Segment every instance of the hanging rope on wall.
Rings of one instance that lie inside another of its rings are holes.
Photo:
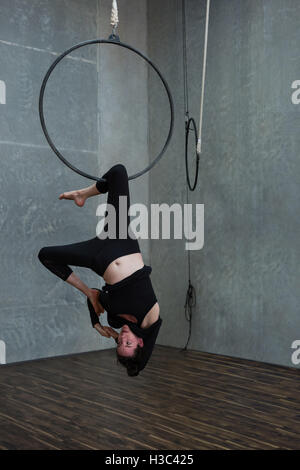
[[[199,171],[200,155],[202,151],[202,135],[203,113],[204,94],[206,71],[207,52],[208,34],[210,0],[207,0],[206,9],[205,35],[204,42],[203,64],[202,77],[200,109],[199,126],[199,134],[194,117],[190,117],[189,108],[188,81],[187,47],[186,26],[186,17],[185,0],[182,0],[182,26],[183,48],[183,66],[184,98],[185,120],[185,160],[187,185],[186,196],[187,204],[189,204],[189,190],[194,191],[197,184]],[[189,324],[189,335],[185,346],[182,351],[186,350],[190,340],[192,327],[192,320],[193,310],[196,305],[196,292],[194,287],[191,282],[191,267],[190,250],[188,250],[188,288],[186,294],[186,298],[184,307],[185,311],[185,316]],[[188,152],[189,136],[191,131],[194,132],[195,146],[196,164],[195,175],[193,185],[191,182],[188,164]]]
[[[210,0],[207,0],[206,11],[205,32],[204,45],[203,62],[202,77],[201,98],[200,107],[199,130],[197,146],[197,155],[200,155],[202,150],[202,133],[203,115],[204,93],[205,87],[206,69],[207,55],[208,33],[209,20],[210,4]]]

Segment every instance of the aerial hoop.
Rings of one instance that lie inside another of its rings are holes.
[[[197,184],[199,169],[199,165],[200,155],[197,151],[198,134],[195,120],[193,118],[189,118],[188,122],[186,124],[185,150],[185,157],[186,173],[187,183],[190,190],[193,191],[195,190]],[[195,135],[195,141],[196,161],[196,165],[195,176],[193,186],[191,183],[188,162],[188,150],[189,136],[190,130],[193,130]],[[192,125],[193,129],[189,126]]]
[[[40,91],[39,100],[39,113],[41,125],[45,136],[50,146],[54,152],[64,164],[77,173],[89,179],[97,181],[105,181],[104,179],[89,174],[79,169],[70,163],[58,150],[50,137],[46,127],[44,113],[44,94],[47,82],[51,74],[56,66],[62,59],[73,51],[87,45],[94,44],[109,44],[122,47],[131,51],[138,55],[148,63],[156,73],[162,82],[168,97],[170,112],[170,123],[167,137],[162,149],[149,165],[141,171],[130,176],[127,178],[130,180],[134,179],[144,174],[148,171],[153,168],[155,164],[159,161],[165,152],[168,146],[172,136],[174,125],[174,106],[172,96],[168,84],[155,64],[145,55],[133,47],[120,41],[119,37],[114,33],[107,39],[97,39],[85,41],[77,44],[61,54],[52,64],[44,77]]]

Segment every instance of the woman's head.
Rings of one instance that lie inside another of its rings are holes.
[[[117,351],[117,358],[118,362],[125,366],[127,370],[128,375],[133,376],[138,375],[139,370],[139,366],[141,359],[143,345],[144,347],[143,339],[135,335],[130,329],[128,325],[124,325],[120,333],[118,338]]]

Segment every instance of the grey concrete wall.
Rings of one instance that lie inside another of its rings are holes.
[[[299,78],[299,36],[300,4],[295,0],[212,0],[211,7],[203,133],[203,149],[198,188],[190,197],[190,201],[205,204],[205,244],[202,250],[191,254],[192,280],[197,292],[197,307],[195,311],[190,348],[291,366],[291,342],[299,337],[300,324],[299,311],[299,190],[299,157],[300,139],[296,124],[299,120],[300,106],[291,103],[291,83]],[[166,74],[175,97],[177,116],[176,130],[171,149],[161,166],[152,172],[150,196],[152,201],[185,201],[184,178],[183,90],[181,52],[181,1],[173,0],[162,2],[154,0],[149,3],[148,31],[149,53]],[[165,323],[160,339],[161,345],[184,346],[189,326],[184,321],[183,303],[187,281],[187,256],[179,242],[152,242],[151,259],[154,271],[159,271],[157,282]],[[201,85],[202,50],[204,31],[205,1],[187,0],[187,12],[190,112],[198,121]],[[150,146],[155,144],[160,134],[157,116],[164,110],[150,112],[150,126],[153,130]],[[159,107],[160,100],[154,85],[150,81],[149,94]]]
[[[60,53],[78,42],[108,34],[110,1],[82,0],[57,1],[2,0],[1,4],[0,27],[0,53],[1,57],[0,80],[6,87],[6,95],[0,106],[0,150],[1,154],[0,195],[1,246],[0,301],[0,340],[6,342],[6,362],[11,362],[111,347],[111,341],[99,336],[91,327],[84,297],[45,269],[38,261],[37,255],[41,246],[71,243],[92,238],[95,234],[97,201],[90,200],[81,210],[72,203],[58,200],[58,195],[63,191],[85,186],[92,183],[72,172],[59,161],[47,144],[40,126],[38,114],[39,89],[46,70]],[[131,87],[128,92],[129,69],[123,70],[126,65],[119,52],[112,55],[112,62],[93,45],[75,52],[61,63],[50,79],[45,94],[46,117],[49,133],[59,148],[74,164],[88,172],[101,174],[118,161],[126,162],[130,173],[148,161],[147,144],[147,85],[144,68],[140,67],[132,79]],[[147,44],[146,3],[135,0],[119,2],[122,39],[145,50]],[[132,183],[132,199],[144,201],[148,200],[148,176]],[[82,279],[91,286],[99,286],[100,281],[95,274],[84,269],[75,269]],[[145,261],[147,261],[148,249],[145,243]],[[135,140],[134,126],[139,137]],[[122,159],[125,152],[128,160]]]
[[[282,364],[290,365],[291,345],[299,330],[297,281],[299,277],[299,221],[297,216],[299,205],[299,134],[297,126],[300,108],[291,103],[291,83],[298,78],[298,29],[300,10],[297,0],[211,0],[211,10],[203,134],[203,151],[198,189],[189,196],[191,202],[205,204],[205,245],[203,250],[191,253],[192,280],[197,290],[197,307],[195,311],[190,348]],[[49,148],[41,131],[37,110],[39,89],[45,72],[57,55],[75,43],[95,37],[107,37],[110,32],[109,22],[110,0],[56,1],[2,0],[0,21],[0,145],[2,169],[0,177],[1,264],[0,285],[0,341],[5,341],[8,362],[111,347],[111,342],[98,336],[90,326],[84,297],[44,269],[36,259],[40,246],[70,243],[91,238],[95,232],[97,201],[89,201],[84,210],[57,198],[60,192],[90,184],[62,164]],[[103,172],[119,160],[126,164],[130,174],[142,169],[159,149],[166,135],[169,116],[166,99],[157,77],[126,50],[91,47],[77,51],[60,65],[49,82],[45,99],[49,130],[54,140],[74,164],[89,172]],[[168,81],[175,101],[175,133],[167,153],[152,173],[130,183],[133,202],[156,203],[186,202],[184,162],[184,128],[181,11],[181,0],[119,0],[121,39],[147,53],[159,67]],[[153,240],[141,243],[146,263],[151,262],[153,269],[152,280],[158,296],[164,321],[158,343],[183,347],[189,333],[183,310],[188,277],[187,255],[183,241]],[[199,112],[205,1],[187,0],[190,111],[198,119]],[[90,285],[99,286],[99,278],[88,270],[76,269],[77,273]],[[6,86],[5,104],[3,100],[3,82]]]

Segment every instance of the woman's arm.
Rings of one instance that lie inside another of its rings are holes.
[[[100,334],[101,335],[108,338],[110,337],[110,335],[104,328],[100,323],[96,323],[94,326],[94,327]]]

